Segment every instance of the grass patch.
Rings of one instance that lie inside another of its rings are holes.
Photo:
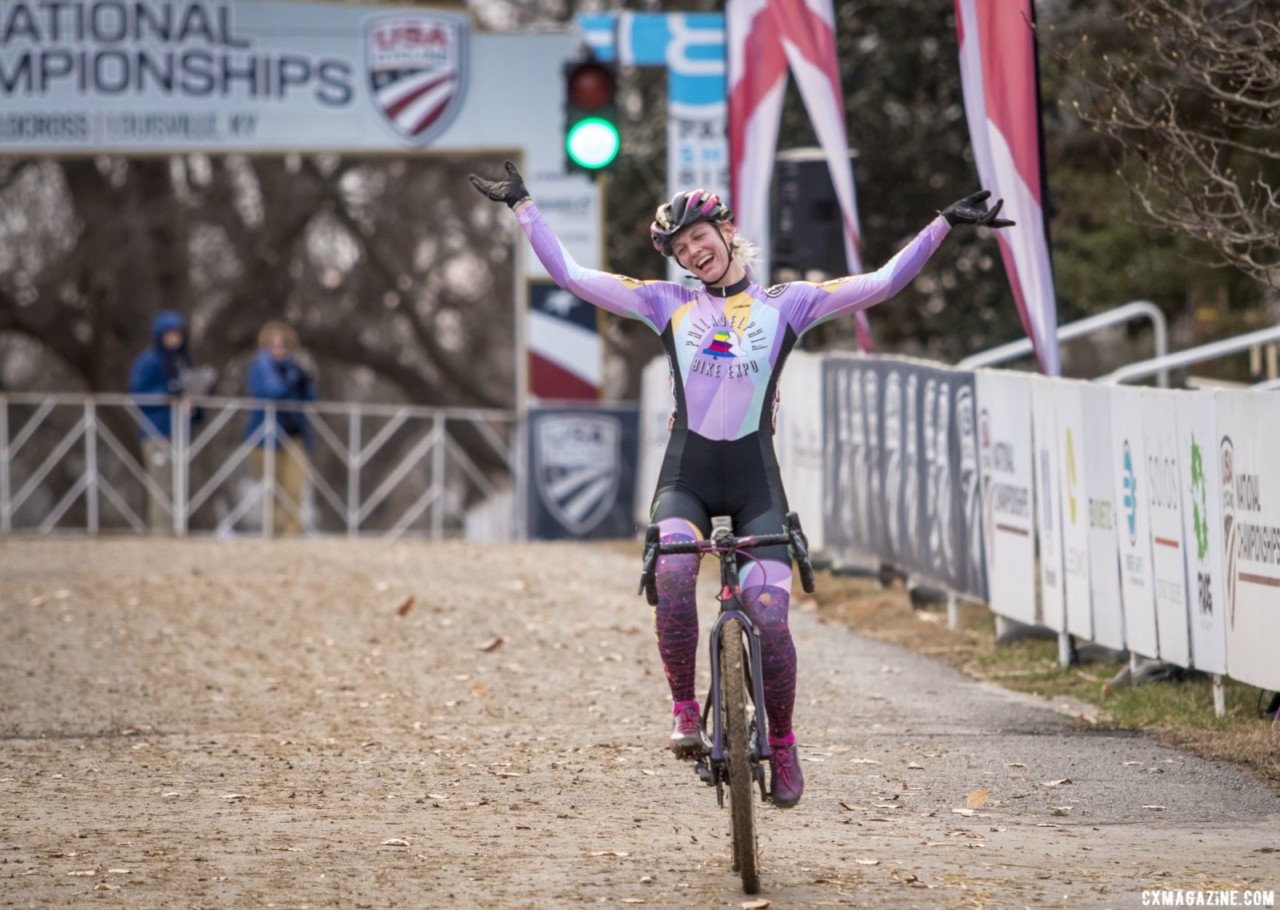
[[[1192,672],[1179,679],[1160,680],[1137,686],[1110,684],[1127,664],[1095,648],[1083,648],[1079,665],[1059,667],[1057,638],[1029,638],[996,645],[994,616],[985,605],[960,604],[957,629],[949,628],[945,604],[912,605],[910,597],[899,582],[883,589],[875,579],[820,573],[813,603],[824,620],[839,622],[873,638],[902,646],[1005,688],[1055,699],[1070,698],[1087,706],[1081,717],[1093,725],[1116,729],[1137,729],[1151,732],[1162,744],[1183,748],[1208,759],[1228,761],[1249,769],[1275,788],[1280,788],[1280,728],[1258,717],[1271,694],[1231,679],[1224,680],[1225,717],[1215,717],[1211,677]]]

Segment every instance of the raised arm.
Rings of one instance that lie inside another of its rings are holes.
[[[492,200],[506,203],[514,212],[535,253],[556,284],[584,300],[617,315],[644,321],[656,332],[661,332],[674,309],[688,298],[688,293],[678,285],[665,282],[645,282],[585,267],[576,262],[557,238],[533,202],[515,165],[509,161],[505,163],[508,179],[493,181],[472,174],[468,177],[477,190]]]
[[[797,303],[790,316],[792,326],[799,334],[832,318],[866,309],[895,296],[917,275],[954,226],[964,224],[983,225],[995,228],[1011,226],[1014,222],[997,217],[1004,200],[1000,200],[989,210],[984,203],[990,194],[987,190],[965,197],[941,212],[886,264],[876,271],[837,279],[815,285],[796,284]]]

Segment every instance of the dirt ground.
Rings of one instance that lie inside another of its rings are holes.
[[[590,904],[733,908],[753,905],[728,867],[728,815],[686,766],[664,752],[670,708],[643,598],[635,596],[638,549],[613,545],[478,545],[326,541],[152,541],[0,540],[0,907],[249,908],[543,908]],[[763,899],[772,907],[1141,907],[1147,890],[1212,889],[1265,900],[1279,885],[1280,797],[1236,768],[1168,749],[1139,734],[1091,730],[1072,715],[1076,708],[1004,692],[916,654],[854,634],[801,601],[792,620],[801,662],[797,724],[809,786],[795,810],[759,809]]]

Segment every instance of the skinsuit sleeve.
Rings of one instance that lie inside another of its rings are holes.
[[[832,318],[864,310],[894,296],[914,278],[940,245],[952,228],[941,215],[934,219],[886,264],[876,271],[835,279],[819,284],[793,282],[785,286],[788,296],[795,295],[786,308],[789,322],[798,335]]]
[[[538,258],[557,285],[590,303],[616,315],[645,322],[655,333],[661,334],[676,309],[694,298],[695,292],[672,282],[660,281],[642,281],[581,266],[571,256],[551,230],[535,205],[530,202],[516,208],[517,219]]]

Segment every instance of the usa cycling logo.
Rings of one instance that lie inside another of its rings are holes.
[[[406,139],[418,145],[427,144],[449,126],[459,110],[465,89],[468,24],[466,15],[424,11],[392,13],[371,17],[365,21],[366,51],[369,82],[374,105],[390,126]]]
[[[1128,440],[1124,440],[1122,474],[1123,497],[1122,504],[1131,546],[1136,543],[1137,505],[1137,477],[1134,468],[1132,455]]]
[[[611,415],[544,415],[536,424],[534,456],[535,482],[540,499],[554,518],[571,533],[579,535],[589,533],[606,518],[615,505],[621,470],[621,424]]]

